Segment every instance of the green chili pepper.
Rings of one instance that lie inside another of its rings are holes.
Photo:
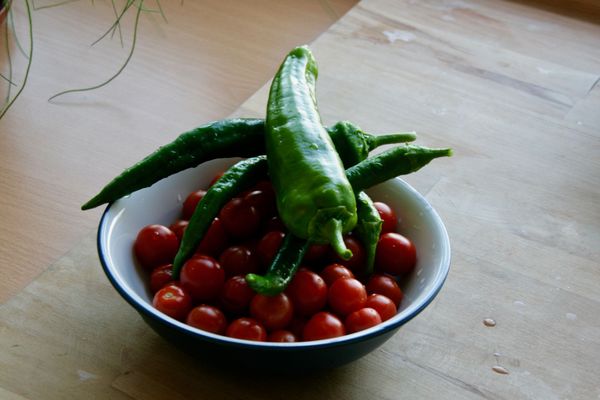
[[[246,275],[246,280],[251,288],[258,293],[270,296],[278,294],[285,289],[295,274],[309,246],[309,242],[303,239],[301,239],[290,233],[287,233],[281,245],[266,274],[262,276],[260,275],[251,273]]]
[[[316,105],[315,94],[315,81],[317,77],[317,66],[310,50],[306,47],[298,47],[290,52],[273,79],[268,99],[265,138],[270,174],[277,197],[277,206],[282,220],[291,233],[299,237],[316,243],[330,243],[333,249],[344,259],[349,259],[353,253],[345,246],[342,235],[354,228],[357,219],[355,197],[344,171],[342,163],[329,136],[323,127]]]
[[[152,185],[160,180],[177,172],[194,167],[210,159],[233,157],[250,157],[265,154],[264,133],[264,119],[242,119],[238,118],[213,122],[182,134],[172,142],[158,149],[133,166],[128,168],[106,185],[97,195],[82,206],[82,210],[90,209],[106,203],[112,202],[136,191]],[[326,128],[343,160],[364,156],[377,147],[384,144],[414,141],[417,136],[412,132],[406,132],[375,136],[365,133],[358,127],[349,122],[340,122]]]
[[[383,223],[381,216],[370,198],[366,193],[361,191],[357,196],[357,203],[358,221],[354,231],[364,246],[366,254],[366,262],[364,274],[369,275],[373,272],[375,259],[375,254]]]
[[[416,171],[423,167],[437,157],[452,156],[452,150],[447,148],[441,149],[437,149],[411,145],[406,145],[393,148],[365,160],[346,170],[346,175],[354,190],[358,192],[398,176],[408,174]]]
[[[258,182],[266,176],[268,165],[265,156],[258,156],[240,161],[228,169],[207,191],[196,207],[182,238],[179,249],[173,263],[173,278],[178,279],[180,270],[183,265],[193,254],[219,211],[234,195]]]
[[[452,155],[451,149],[435,149],[417,146],[399,146],[362,161],[354,166],[347,169],[346,173],[354,190],[360,194],[363,190],[397,176],[407,174],[416,171],[426,165],[432,160],[439,157]],[[299,244],[287,247],[284,242],[278,251],[277,255],[264,276],[253,274],[247,274],[246,279],[253,290],[263,294],[267,294],[264,290],[268,290],[268,294],[274,295],[284,290],[292,279],[305,253],[299,254]],[[372,222],[366,225],[371,228],[370,239],[366,239],[367,246],[371,246],[375,240],[374,227],[376,223]],[[359,198],[359,218],[364,218],[375,221],[375,216],[365,217],[360,210],[361,202]],[[278,264],[278,260],[294,260],[298,260],[296,264],[288,262]],[[360,221],[357,225],[357,229],[360,229]],[[286,236],[292,236],[289,232]]]
[[[205,161],[216,158],[235,157],[246,157],[264,154],[264,140],[258,139],[264,135],[264,121],[256,119],[231,119],[211,123],[182,134],[172,142],[162,147],[125,171],[115,178],[94,197],[82,206],[83,210],[91,209],[105,203],[114,201],[137,190],[147,187],[168,176],[185,169],[196,166]]]

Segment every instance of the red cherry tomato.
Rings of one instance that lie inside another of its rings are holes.
[[[222,223],[219,218],[215,218],[204,237],[200,243],[196,251],[197,254],[202,254],[214,257],[218,257],[222,251],[226,248],[229,240]]]
[[[345,327],[347,332],[351,333],[363,330],[369,328],[383,322],[380,316],[376,310],[372,308],[362,308],[349,314],[346,318],[344,322]]]
[[[285,232],[288,230],[287,229],[283,223],[279,216],[274,216],[268,220],[266,224],[265,230],[266,232],[273,231],[278,231]]]
[[[257,294],[254,296],[250,304],[250,314],[253,317],[264,325],[267,330],[276,330],[285,328],[291,321],[293,316],[293,307],[291,301],[285,293],[280,293],[273,296],[268,296]]]
[[[137,259],[146,270],[151,271],[156,267],[162,265],[172,262],[179,246],[179,241],[175,233],[165,226],[156,224],[146,226],[139,231],[134,243],[134,251]]]
[[[222,252],[219,258],[219,262],[221,266],[225,271],[225,275],[229,277],[237,275],[245,275],[249,273],[255,273],[259,271],[260,263],[259,258],[255,252],[255,250],[245,245],[235,245],[227,248]]]
[[[222,311],[216,307],[208,305],[201,305],[192,309],[187,316],[186,323],[189,325],[199,329],[218,334],[222,334],[226,331],[227,323],[226,318]]]
[[[383,295],[390,299],[396,307],[398,307],[403,297],[403,293],[401,289],[394,278],[388,275],[380,274],[373,274],[369,279],[366,285],[367,293],[372,294],[374,293]]]
[[[152,272],[150,278],[150,286],[152,293],[156,293],[159,290],[168,284],[173,282],[172,275],[172,264],[168,264],[155,268]]]
[[[257,248],[257,252],[263,266],[268,267],[271,263],[278,251],[285,236],[285,232],[274,230],[265,234],[258,243]]]
[[[312,316],[304,327],[303,334],[303,340],[308,341],[332,338],[342,336],[345,334],[345,329],[343,324],[339,318],[332,313],[321,311]]]
[[[360,241],[354,237],[346,235],[344,238],[344,242],[347,248],[351,250],[353,255],[349,260],[344,260],[340,258],[336,253],[334,256],[335,262],[342,264],[355,273],[360,273],[365,268],[366,255],[364,247]]]
[[[271,190],[260,189],[256,189],[250,192],[245,195],[243,200],[248,204],[256,208],[259,214],[262,219],[266,219],[275,215],[277,211],[276,207],[275,194],[271,187]]]
[[[382,321],[385,321],[393,317],[397,312],[397,308],[393,301],[384,295],[373,293],[368,296],[365,306],[376,310],[380,316]]]
[[[161,312],[171,317],[181,321],[185,319],[192,307],[192,297],[184,291],[181,287],[175,284],[169,284],[158,291],[153,298],[153,306]]]
[[[206,190],[199,190],[189,194],[186,198],[183,204],[182,209],[182,220],[190,220],[194,212],[199,201],[203,198],[206,193]]]
[[[396,231],[397,223],[397,217],[394,211],[390,206],[385,203],[381,202],[373,202],[374,205],[383,221],[381,233],[394,232]]]
[[[405,237],[397,233],[391,232],[381,234],[377,247],[375,261],[375,266],[377,271],[387,273],[394,275],[399,275],[411,272],[414,268],[416,264],[416,250],[412,242]]]
[[[297,337],[291,332],[287,330],[277,330],[270,333],[267,338],[267,341],[272,342],[284,342],[288,343],[293,342],[297,342]]]
[[[240,198],[232,198],[221,210],[219,216],[228,235],[237,238],[248,238],[257,232],[260,226],[260,217],[258,212],[255,207],[245,202]]]
[[[266,341],[267,335],[265,328],[259,322],[252,318],[241,317],[235,320],[227,327],[226,332],[226,336],[241,339],[259,341]]]
[[[216,298],[222,289],[225,279],[225,275],[224,271],[216,260],[208,256],[198,255],[188,260],[183,266],[181,270],[180,277],[181,286],[191,295],[194,300],[199,301],[207,301]]]
[[[328,303],[332,310],[336,313],[343,316],[350,314],[352,312],[364,307],[367,297],[367,293],[363,284],[359,281],[353,278],[340,278],[335,280],[329,289],[328,296]]]
[[[246,311],[255,293],[248,284],[244,276],[239,275],[227,279],[222,289],[220,296],[220,304],[222,305],[223,309],[231,313],[240,314]]]
[[[331,286],[336,279],[344,277],[355,278],[354,274],[347,268],[341,264],[333,263],[324,268],[320,273],[321,276],[327,285],[327,286]]]
[[[293,306],[295,312],[301,315],[308,316],[312,315],[323,308],[327,303],[327,286],[324,280],[316,273],[306,268],[300,268],[296,273],[286,290],[286,293],[292,302]]]
[[[184,233],[184,232],[188,225],[188,221],[184,220],[177,220],[177,221],[170,225],[169,228],[170,229],[175,233],[180,243]]]
[[[322,264],[327,262],[328,256],[332,250],[328,244],[311,244],[307,250],[304,256],[303,262],[309,264]]]

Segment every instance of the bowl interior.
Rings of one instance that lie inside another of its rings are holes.
[[[138,310],[159,318],[169,320],[179,328],[221,340],[236,340],[203,332],[163,315],[151,306],[152,296],[148,288],[148,276],[135,262],[132,247],[137,233],[144,226],[155,223],[169,225],[178,218],[183,201],[190,192],[207,186],[213,177],[233,163],[237,159],[223,159],[207,162],[196,168],[187,170],[160,181],[151,187],[139,191],[117,201],[107,208],[101,220],[98,235],[98,250],[105,272],[120,294]],[[416,247],[418,260],[416,270],[400,282],[405,295],[397,316],[369,330],[391,329],[409,320],[421,311],[435,296],[440,289],[447,275],[450,262],[450,246],[446,230],[437,213],[421,195],[401,179],[394,179],[367,190],[374,201],[384,201],[395,210],[399,219],[399,231],[413,241]],[[359,336],[368,330],[344,337]]]

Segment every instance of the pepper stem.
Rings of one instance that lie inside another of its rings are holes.
[[[410,142],[416,140],[416,132],[402,132],[386,134],[377,135],[373,135],[368,138],[368,145],[370,151],[382,145],[388,144],[392,144]]]
[[[351,258],[353,254],[351,250],[347,248],[343,239],[342,232],[342,224],[340,220],[336,219],[332,219],[328,222],[327,222],[323,228],[323,237],[328,238],[330,244],[333,249],[343,260],[347,260]]]

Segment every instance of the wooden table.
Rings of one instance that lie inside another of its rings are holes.
[[[164,65],[137,64],[115,87],[51,108],[34,96],[1,125],[2,147],[10,146],[20,124],[26,123],[26,107],[43,120],[29,136],[44,143],[36,155],[16,145],[9,149],[17,155],[2,164],[8,172],[20,156],[42,170],[44,158],[62,150],[51,147],[57,131],[68,136],[73,148],[65,153],[61,166],[84,171],[58,169],[3,189],[17,194],[2,215],[3,224],[17,212],[20,193],[48,197],[57,204],[68,178],[72,197],[54,215],[70,236],[70,249],[0,307],[0,397],[14,399],[108,398],[113,399],[211,398],[536,399],[600,399],[597,374],[600,356],[600,110],[600,12],[595,2],[429,0],[425,1],[363,0],[311,44],[320,67],[318,98],[325,123],[348,117],[370,132],[416,129],[419,144],[454,147],[455,157],[431,165],[406,179],[430,201],[446,223],[454,252],[450,276],[437,299],[379,350],[348,366],[315,375],[277,378],[255,374],[225,373],[210,367],[210,360],[191,360],[157,337],[114,291],[102,273],[95,252],[94,227],[98,214],[78,213],[76,206],[124,166],[193,124],[225,115],[216,111],[199,118],[194,111],[236,95],[245,79],[224,70],[222,79],[234,84],[230,92],[211,91],[210,81],[191,86],[179,76],[194,67],[166,60]],[[14,237],[4,236],[19,253],[14,259],[2,250],[2,268],[12,260],[54,247],[54,237],[45,238],[35,250],[25,243],[31,229],[24,229]],[[263,116],[268,86],[264,86],[231,114]],[[258,50],[249,52],[241,59],[271,75],[281,55],[263,64]],[[159,85],[160,96],[141,84],[156,80],[145,78],[168,64],[174,68]],[[35,222],[45,201],[29,199],[24,227]],[[37,77],[45,95],[65,85]],[[203,31],[207,43],[232,43],[214,33]],[[169,29],[168,38],[187,38],[177,28],[151,27],[157,31]],[[191,40],[173,48],[173,59],[180,60]],[[104,136],[86,147],[89,133]],[[188,24],[191,17],[182,11],[176,15]],[[109,141],[112,154],[99,146]],[[484,325],[486,318],[496,321],[494,327]],[[293,46],[294,35],[281,41]],[[259,17],[250,6],[243,11]],[[76,57],[74,48],[64,57]]]

